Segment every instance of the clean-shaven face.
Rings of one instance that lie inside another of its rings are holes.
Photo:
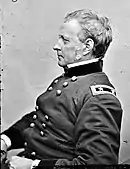
[[[63,24],[60,29],[59,38],[57,43],[54,47],[54,51],[55,50],[57,51],[58,61],[58,65],[62,67],[64,67],[69,64],[72,63],[76,62],[77,50],[81,50],[82,52],[83,44],[79,39],[77,35],[78,35],[78,34],[81,30],[81,28],[78,22],[76,22],[78,21],[74,19],[68,22],[64,23]]]

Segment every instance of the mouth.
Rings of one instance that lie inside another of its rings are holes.
[[[64,57],[60,54],[57,54],[58,58],[59,59]]]
[[[58,55],[58,59],[60,62],[63,58],[64,57],[60,55],[59,57]]]

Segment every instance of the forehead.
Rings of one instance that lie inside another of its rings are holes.
[[[77,34],[81,31],[81,27],[78,22],[78,21],[74,19],[72,20],[71,20],[68,22],[62,24],[60,28],[60,34],[71,37],[73,36],[77,36]]]

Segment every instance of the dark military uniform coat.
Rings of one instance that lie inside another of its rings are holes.
[[[24,147],[26,150],[19,155],[34,159],[41,159],[39,166],[62,165],[76,165],[99,164],[118,164],[118,155],[120,143],[120,131],[122,112],[120,103],[116,96],[115,89],[104,72],[102,72],[102,60],[90,63],[79,64],[66,69],[64,74],[54,80],[44,94],[43,92],[36,100],[36,110],[26,115],[3,133],[7,135],[11,140],[12,144],[10,149],[20,148]]]

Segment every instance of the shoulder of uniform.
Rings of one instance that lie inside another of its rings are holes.
[[[106,85],[102,85],[98,84],[99,85],[91,85],[90,88],[92,92],[92,93],[95,97],[95,95],[107,94],[111,94],[115,96],[116,96],[116,92],[114,88],[110,86]]]

